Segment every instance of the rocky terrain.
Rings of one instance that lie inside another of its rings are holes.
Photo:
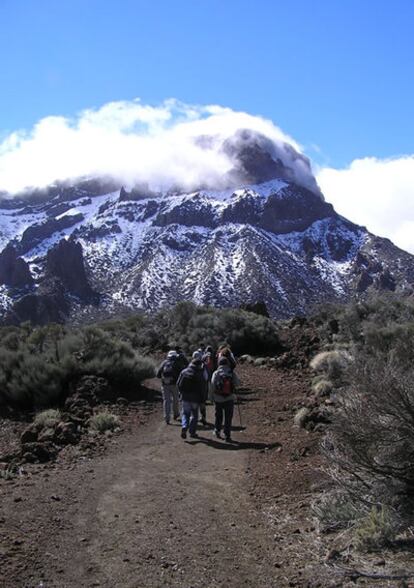
[[[180,438],[178,424],[167,426],[163,423],[156,381],[148,382],[146,401],[132,398],[107,406],[119,416],[121,429],[111,436],[82,434],[76,439],[68,438],[49,462],[30,457],[25,436],[34,428],[10,415],[1,421],[0,452],[23,451],[13,470],[3,462],[0,480],[0,543],[1,585],[6,588],[29,587],[152,586],[249,586],[282,588],[292,586],[307,588],[362,585],[389,587],[410,586],[411,568],[409,552],[384,550],[379,554],[360,554],[341,544],[341,533],[322,534],[311,507],[329,485],[318,448],[322,433],[313,427],[296,427],[293,420],[298,408],[311,402],[310,375],[305,365],[299,370],[307,351],[299,357],[293,349],[275,367],[266,360],[253,365],[249,361],[238,368],[243,386],[239,392],[241,412],[236,411],[232,446],[212,438],[210,426],[199,428],[200,439],[184,441]],[[84,426],[96,392],[106,387],[86,380],[66,403],[64,420]],[[62,425],[58,425],[52,445],[57,445]],[[209,406],[208,421],[213,416]]]
[[[314,305],[329,301],[344,301],[372,290],[411,291],[414,280],[414,258],[388,241],[375,236],[337,214],[331,205],[325,201],[309,171],[306,183],[273,154],[268,142],[249,136],[245,141],[230,142],[225,146],[234,159],[234,168],[219,189],[200,187],[190,192],[174,187],[159,192],[143,185],[125,189],[119,181],[103,179],[56,184],[47,190],[5,197],[0,202],[0,312],[6,324],[29,320],[40,325],[51,321],[84,320],[141,309],[154,310],[184,300],[216,306],[239,306],[263,301],[272,317],[284,318],[305,313]]]

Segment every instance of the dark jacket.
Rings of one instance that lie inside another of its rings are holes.
[[[203,402],[205,396],[206,382],[204,374],[204,365],[202,361],[197,360],[191,362],[190,365],[181,372],[177,382],[179,392],[183,401],[199,403]]]
[[[155,377],[161,378],[164,384],[176,384],[182,368],[180,364],[178,354],[171,352],[167,355],[167,359],[163,361],[158,370]]]

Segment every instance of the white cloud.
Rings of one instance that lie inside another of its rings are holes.
[[[285,134],[269,120],[215,105],[201,106],[187,105],[171,99],[156,107],[143,104],[138,100],[111,102],[98,109],[87,109],[72,119],[56,116],[47,117],[39,121],[32,130],[13,133],[0,142],[0,190],[15,193],[29,187],[43,187],[55,181],[94,175],[111,175],[130,186],[136,183],[145,182],[155,189],[177,185],[189,187],[205,184],[219,186],[225,175],[235,164],[222,149],[224,141],[241,129],[248,129],[264,135],[274,144],[277,153],[285,164],[293,168],[297,180],[309,186],[314,181],[306,161],[285,148],[286,142],[300,153],[300,148],[294,140]],[[204,146],[196,138],[210,136],[209,147]]]
[[[403,249],[414,253],[414,155],[389,159],[366,158],[354,160],[348,168],[344,169],[323,168],[317,174],[317,181],[327,201],[332,203],[338,212],[355,223],[367,226],[370,231],[377,235],[390,238],[394,243]]]

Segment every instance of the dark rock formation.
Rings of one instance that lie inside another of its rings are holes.
[[[45,280],[52,276],[59,279],[66,291],[74,295],[87,302],[91,302],[97,297],[93,291],[88,282],[85,270],[81,243],[62,239],[54,248],[49,250],[46,257]]]
[[[32,285],[33,281],[28,264],[23,259],[18,257],[15,249],[12,245],[8,245],[0,254],[0,284],[5,284],[13,288],[21,289]]]
[[[64,323],[69,312],[70,307],[65,297],[65,293],[62,285],[56,279],[51,279],[43,283],[35,294],[28,294],[15,301],[4,317],[4,324],[17,325],[23,322],[29,321],[33,324],[38,325],[44,325],[52,322],[59,323]]]
[[[18,249],[20,255],[28,252],[40,243],[45,239],[50,237],[55,233],[71,227],[80,222],[85,218],[81,213],[75,215],[65,216],[59,219],[51,218],[38,225],[34,225],[27,228],[23,234]]]
[[[186,226],[201,226],[211,228],[219,225],[218,220],[215,215],[213,206],[207,201],[202,199],[201,195],[197,194],[190,199],[182,201],[179,205],[166,210],[161,207],[160,211],[153,222],[156,225],[163,227],[172,224],[178,224]]]

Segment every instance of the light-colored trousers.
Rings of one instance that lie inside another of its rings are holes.
[[[162,393],[163,399],[164,417],[166,422],[170,422],[171,412],[171,404],[174,418],[178,418],[180,414],[179,405],[178,394],[178,390],[176,384],[166,384],[162,383]]]

